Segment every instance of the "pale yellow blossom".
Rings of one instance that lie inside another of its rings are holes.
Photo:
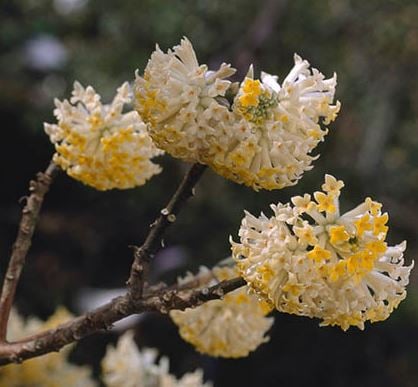
[[[223,126],[229,126],[232,117],[225,106],[227,101],[223,98],[231,82],[224,79],[236,72],[230,66],[223,63],[217,71],[209,71],[206,65],[199,65],[193,47],[188,39],[184,38],[179,45],[165,53],[157,46],[146,67],[143,78],[137,74],[135,84],[135,90],[136,108],[145,121],[149,124],[149,132],[156,144],[172,156],[194,162],[206,163],[208,158],[217,152],[215,140]]]
[[[162,153],[156,148],[147,132],[146,127],[137,112],[133,111],[123,112],[124,105],[131,102],[130,92],[128,83],[124,83],[118,90],[111,104],[103,105],[100,97],[91,86],[85,88],[75,81],[71,100],[55,101],[56,108],[54,112],[58,122],[57,124],[45,124],[45,129],[56,149],[54,160],[68,175],[88,185],[100,190],[106,190],[115,188],[124,189],[142,185],[154,175],[160,172],[161,168],[152,162],[152,158]]]
[[[232,109],[236,116],[234,125],[228,134],[223,150],[210,164],[216,171],[225,177],[250,186],[255,189],[277,189],[296,184],[304,172],[312,168],[312,163],[317,157],[310,154],[329,131],[320,125],[327,125],[335,119],[340,108],[340,103],[333,104],[337,76],[327,79],[316,69],[311,69],[308,62],[295,55],[295,64],[280,86],[276,77],[265,73],[261,73],[261,80],[254,80],[252,67],[242,83],[233,103]]]
[[[183,339],[192,344],[199,351],[210,356],[233,358],[244,357],[270,339],[265,335],[273,323],[273,319],[265,317],[270,310],[269,306],[252,294],[248,294],[248,289],[244,287],[227,294],[220,300],[213,300],[195,308],[182,311],[171,311],[170,316],[179,328],[179,332]],[[229,279],[237,276],[236,270],[228,268],[215,268],[213,272],[218,281]]]
[[[312,156],[311,152],[325,136],[328,130],[320,125],[328,125],[336,116],[340,107],[339,101],[333,105],[337,77],[326,79],[317,69],[310,69],[309,63],[296,55],[294,66],[280,86],[277,77],[262,73],[261,80],[255,80],[251,69],[236,91],[235,85],[226,79],[236,71],[224,63],[217,71],[209,71],[207,65],[199,65],[191,43],[185,38],[174,49],[164,53],[158,47],[149,60],[143,78],[137,74],[135,92],[137,110],[149,125],[150,134],[158,146],[177,158],[208,165],[219,174],[238,183],[242,183],[255,189],[277,189],[296,184],[304,172],[312,168],[312,162],[319,156]]]
[[[158,352],[154,349],[147,348],[142,350],[139,350],[134,340],[133,332],[128,331],[119,338],[116,347],[109,345],[106,354],[102,361],[102,376],[104,384],[108,387],[211,387],[211,383],[203,383],[203,374],[201,370],[197,370],[191,373],[187,373],[180,379],[176,379],[174,375],[169,374],[169,362],[167,358],[163,356],[157,363]]]
[[[381,213],[381,204],[368,198],[358,206],[346,213],[340,214],[339,201],[340,191],[344,184],[327,174],[323,188],[327,192],[314,192],[315,201],[311,201],[311,195],[292,198],[293,206],[286,204],[271,205],[274,215],[269,218],[264,215],[256,217],[246,212],[239,231],[240,243],[232,242],[233,255],[241,274],[256,293],[262,296],[280,311],[295,314],[323,319],[321,325],[337,325],[346,331],[351,325],[363,329],[366,321],[374,322],[385,320],[406,296],[406,287],[413,264],[405,267],[403,256],[406,242],[390,247],[386,241],[388,213]]]

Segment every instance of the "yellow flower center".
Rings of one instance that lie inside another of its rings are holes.
[[[261,92],[261,84],[259,80],[255,80],[247,78],[244,82],[243,87],[243,94],[239,99],[240,102],[243,107],[256,106],[258,102],[258,97],[260,96]]]
[[[268,90],[264,89],[260,81],[246,78],[242,86],[242,93],[238,99],[237,110],[247,121],[261,126],[271,113],[271,108],[277,104],[277,100],[275,96],[271,94]]]
[[[330,243],[334,245],[346,242],[350,239],[350,236],[345,229],[344,225],[339,226],[335,225],[329,228]]]
[[[313,250],[312,250],[307,253],[307,257],[317,262],[321,263],[326,260],[330,259],[332,254],[329,250],[323,248],[318,245],[316,245]]]
[[[365,231],[369,231],[372,229],[372,225],[370,222],[370,215],[367,213],[364,215],[358,220],[354,222],[357,232],[357,233],[359,237],[363,236],[363,235]]]

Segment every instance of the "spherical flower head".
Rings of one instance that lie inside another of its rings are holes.
[[[314,193],[313,198],[308,194],[292,198],[292,204],[271,205],[274,215],[269,218],[263,214],[259,217],[246,213],[239,232],[240,243],[232,242],[233,255],[241,274],[252,288],[280,311],[295,314],[323,319],[321,325],[337,325],[346,330],[352,325],[364,330],[364,321],[384,321],[406,296],[406,287],[413,264],[405,267],[403,256],[406,242],[390,247],[386,241],[388,214],[381,212],[382,205],[369,198],[352,210],[341,215],[339,207],[340,190],[345,185],[330,175],[326,175],[322,190]]]
[[[218,151],[213,143],[220,126],[227,125],[230,117],[227,107],[228,103],[224,96],[231,82],[224,79],[236,72],[228,65],[222,64],[217,71],[209,71],[206,65],[199,65],[191,43],[188,39],[184,38],[179,45],[165,53],[157,46],[146,67],[143,78],[137,74],[135,84],[136,109],[149,125],[150,135],[158,146],[174,157],[194,162],[206,163],[207,158]]]
[[[124,189],[142,185],[150,178],[161,171],[160,167],[152,162],[152,158],[162,153],[156,148],[146,130],[146,126],[135,111],[123,113],[124,105],[131,102],[129,86],[126,82],[118,89],[112,103],[105,105],[101,104],[101,98],[90,85],[86,89],[79,83],[75,81],[71,99],[62,101],[55,100],[56,109],[54,111],[58,124],[45,124],[45,130],[55,147],[54,162],[60,166],[70,176],[82,182],[99,190],[106,190],[115,188]]]
[[[193,345],[199,352],[217,357],[235,358],[244,357],[270,339],[264,335],[270,328],[274,319],[265,317],[271,309],[265,302],[258,300],[257,296],[248,293],[246,287],[244,287],[227,294],[222,300],[213,300],[195,308],[182,311],[171,311],[170,316],[179,328],[182,338]],[[236,269],[218,268],[213,271],[217,281],[229,279],[237,276]]]
[[[102,376],[104,384],[108,387],[211,387],[210,383],[203,384],[203,374],[199,369],[192,373],[187,373],[179,380],[169,373],[169,363],[167,358],[163,357],[157,362],[158,352],[154,349],[148,349],[139,350],[134,340],[134,335],[132,331],[126,331],[119,339],[116,347],[109,346],[105,356],[102,361]]]
[[[67,359],[72,346],[68,346],[56,353],[51,353],[41,357],[30,359],[18,365],[14,364],[8,365],[0,368],[0,387],[12,387],[31,386],[35,387],[58,386],[93,387],[97,385],[91,377],[91,372],[87,367],[77,366],[69,363]],[[32,317],[25,320],[13,309],[10,317],[8,329],[8,340],[17,340],[40,332],[48,329],[52,329],[65,322],[71,318],[71,314],[65,308],[58,308],[56,312],[46,321],[42,321],[36,318]]]
[[[335,119],[340,107],[340,103],[333,104],[336,82],[336,76],[327,80],[317,69],[311,69],[308,62],[295,55],[295,65],[280,86],[276,77],[262,72],[260,80],[254,79],[252,66],[241,85],[233,103],[233,111],[237,117],[234,127],[230,132],[228,144],[223,148],[228,151],[213,162],[212,167],[220,174],[239,183],[243,183],[255,189],[278,189],[296,184],[304,172],[312,168],[312,163],[317,157],[310,154],[329,131],[320,124],[326,125]]]

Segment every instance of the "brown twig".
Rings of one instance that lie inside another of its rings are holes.
[[[0,301],[0,342],[6,341],[7,325],[17,286],[25,261],[28,251],[31,245],[33,235],[37,222],[44,197],[47,192],[54,177],[59,169],[52,161],[43,173],[38,173],[36,180],[30,181],[29,189],[30,194],[22,211],[22,215],[17,236],[12,251],[8,267],[3,282]]]
[[[142,297],[146,272],[150,261],[160,247],[163,234],[170,224],[174,223],[177,215],[182,206],[189,197],[193,196],[193,190],[206,168],[206,166],[201,164],[194,164],[185,176],[183,180],[169,202],[166,207],[162,209],[159,216],[151,226],[151,229],[144,242],[141,247],[134,247],[134,261],[131,268],[130,276],[127,282],[130,295],[134,300],[138,300]]]
[[[245,281],[241,278],[221,282],[208,288],[200,281],[193,280],[191,281],[197,288],[181,285],[150,288],[144,294],[144,287],[145,275],[150,261],[161,245],[163,234],[170,224],[174,222],[179,211],[187,199],[192,196],[194,187],[206,169],[205,165],[195,164],[190,169],[169,202],[152,225],[150,231],[141,247],[134,247],[134,258],[128,283],[127,293],[94,310],[61,325],[54,329],[45,331],[38,334],[12,343],[0,342],[0,365],[16,363],[54,351],[57,351],[66,345],[79,340],[93,333],[111,328],[113,323],[133,314],[148,311],[156,311],[162,313],[175,309],[183,310],[188,307],[194,307],[210,300],[222,298],[224,294],[245,285]],[[38,176],[38,180],[50,182],[49,173],[47,178]],[[35,217],[31,208],[30,212],[34,218],[33,225],[39,212],[40,202]],[[41,190],[41,183],[37,182],[34,192]],[[44,187],[45,191],[41,191],[44,196],[48,187]],[[28,236],[29,242],[33,232]]]
[[[221,298],[226,294],[246,284],[242,278],[235,278],[230,280],[221,282],[213,286],[190,290],[181,290],[170,288],[166,288],[155,294],[139,299],[133,298],[129,292],[92,311],[69,322],[60,325],[56,328],[41,333],[14,343],[0,343],[0,365],[16,363],[54,351],[58,351],[64,346],[81,339],[93,333],[111,328],[113,323],[132,314],[153,311],[164,313],[176,309],[183,310],[188,307],[196,307],[208,301]]]

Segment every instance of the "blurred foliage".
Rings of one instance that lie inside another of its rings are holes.
[[[132,80],[136,69],[143,70],[156,42],[164,49],[177,44],[183,35],[193,42],[200,61],[215,66],[222,61],[232,62],[242,75],[253,62],[257,71],[263,70],[284,77],[291,66],[293,53],[297,52],[327,75],[338,72],[337,95],[344,107],[320,148],[321,157],[296,187],[274,192],[255,192],[227,181],[209,172],[198,188],[196,196],[166,236],[165,246],[181,248],[164,250],[154,266],[154,279],[170,278],[187,268],[196,269],[201,263],[212,264],[229,254],[228,235],[236,235],[243,209],[269,212],[268,205],[273,202],[286,201],[293,195],[318,189],[324,173],[329,172],[344,180],[343,207],[348,208],[369,195],[382,202],[391,216],[390,242],[409,241],[407,260],[418,255],[418,210],[418,76],[418,5],[416,0],[321,0],[315,1],[253,0],[146,0],[139,2],[124,0],[2,0],[0,4],[0,112],[5,146],[0,154],[2,188],[0,194],[0,269],[4,269],[15,233],[21,206],[17,200],[25,194],[28,181],[39,170],[46,166],[53,150],[42,128],[42,122],[53,122],[53,98],[68,98],[74,79],[93,85],[106,101],[123,81]],[[143,344],[158,346],[164,352],[176,356],[172,366],[177,373],[203,362],[208,375],[216,380],[216,386],[298,386],[305,385],[338,386],[364,385],[371,386],[418,386],[417,361],[418,298],[417,276],[414,272],[408,298],[388,321],[368,328],[365,332],[341,333],[337,329],[316,327],[317,322],[291,316],[278,316],[271,342],[243,361],[220,361],[199,357],[176,336],[174,329],[166,319],[154,317],[139,326]],[[50,192],[19,289],[17,302],[23,312],[46,316],[60,302],[74,307],[77,292],[83,287],[121,287],[126,279],[132,256],[128,246],[142,241],[151,222],[176,186],[187,166],[166,156],[161,159],[165,171],[144,187],[128,191],[97,192],[61,175]],[[75,361],[97,363],[108,337],[86,339],[75,352]],[[164,264],[164,258],[174,263]]]

